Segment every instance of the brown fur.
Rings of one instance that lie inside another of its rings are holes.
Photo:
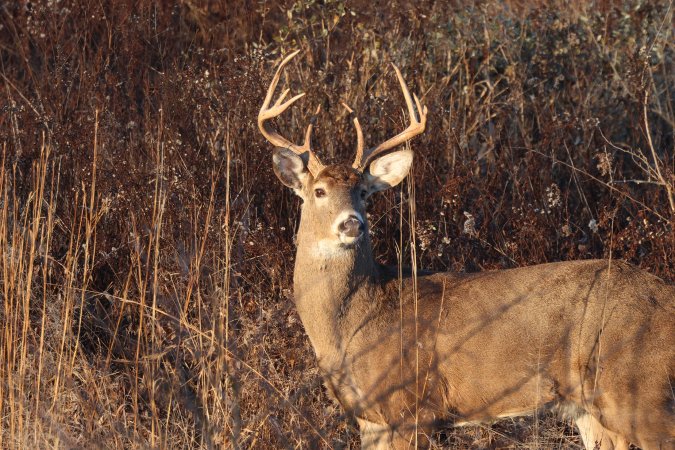
[[[645,449],[675,448],[675,401],[673,397],[675,374],[675,287],[624,262],[595,260],[555,263],[508,270],[470,274],[444,273],[418,274],[416,282],[408,271],[400,281],[397,269],[389,269],[374,262],[368,233],[354,246],[326,253],[317,250],[319,242],[332,240],[331,224],[342,210],[353,210],[365,217],[365,201],[360,198],[365,176],[345,166],[329,166],[314,179],[309,174],[299,195],[304,198],[294,276],[295,302],[325,377],[327,388],[348,412],[359,419],[364,447],[383,448],[405,448],[416,443],[423,447],[435,424],[442,420],[455,424],[490,420],[502,416],[526,414],[542,408],[557,408],[577,419],[586,448],[626,448],[629,441]],[[325,199],[317,199],[312,194],[317,186],[328,191]]]

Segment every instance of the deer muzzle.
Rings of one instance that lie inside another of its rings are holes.
[[[355,214],[349,214],[344,220],[340,221],[337,227],[337,230],[339,234],[340,240],[343,244],[352,244],[361,238],[365,230],[365,226],[362,219]]]

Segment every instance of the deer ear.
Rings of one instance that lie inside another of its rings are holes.
[[[308,173],[307,167],[300,156],[288,149],[284,148],[276,148],[273,154],[273,168],[276,175],[284,185],[295,190],[296,194],[300,195],[300,191],[306,184]]]
[[[370,194],[395,186],[401,182],[409,172],[413,158],[413,151],[405,149],[386,154],[379,157],[370,163],[365,173],[365,175],[369,188]]]

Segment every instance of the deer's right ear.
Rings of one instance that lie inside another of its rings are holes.
[[[284,185],[294,189],[299,196],[302,189],[306,184],[309,173],[305,164],[301,157],[289,149],[283,148],[276,148],[273,154],[273,168],[276,175]]]

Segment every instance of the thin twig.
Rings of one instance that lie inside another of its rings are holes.
[[[661,162],[658,157],[652,141],[648,118],[648,109],[647,111],[649,91],[645,88],[645,92],[643,106],[643,118],[647,140],[652,156],[655,168],[656,175],[659,181],[664,187],[666,190],[671,211],[671,213],[675,214],[675,199],[673,195],[673,188],[672,184],[666,181],[661,172]]]

